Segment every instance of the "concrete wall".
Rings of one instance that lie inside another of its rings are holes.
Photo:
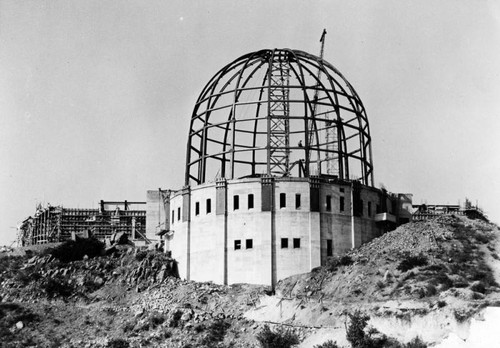
[[[327,262],[328,256],[337,256],[372,239],[381,235],[385,230],[374,221],[378,205],[382,203],[392,212],[394,196],[384,195],[380,190],[364,186],[359,189],[359,198],[362,203],[361,213],[353,217],[352,185],[344,182],[338,183],[321,182],[316,179],[290,178],[246,178],[248,179],[226,180],[190,187],[171,193],[169,203],[172,237],[167,244],[178,264],[181,277],[198,281],[212,281],[223,284],[244,283],[266,284],[271,285],[282,279],[295,274],[307,272]],[[154,193],[150,204],[148,208],[154,209]],[[253,205],[249,207],[249,195],[253,196]],[[300,195],[300,206],[297,206],[297,195]]]

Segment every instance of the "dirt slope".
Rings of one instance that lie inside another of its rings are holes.
[[[112,256],[62,263],[47,256],[0,259],[0,335],[4,347],[259,347],[256,337],[264,325],[283,326],[298,334],[302,347],[312,347],[331,338],[348,348],[345,331],[348,314],[358,309],[371,316],[370,324],[390,336],[405,342],[418,335],[428,342],[439,342],[451,332],[467,334],[468,319],[485,307],[500,304],[498,281],[500,274],[498,228],[491,224],[459,217],[444,217],[433,221],[410,223],[371,242],[341,258],[333,259],[328,266],[280,281],[273,296],[267,287],[244,285],[225,286],[184,281],[175,277],[175,262],[162,254],[123,248]]]

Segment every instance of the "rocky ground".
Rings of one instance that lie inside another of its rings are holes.
[[[274,331],[281,326],[297,336],[301,347],[314,347],[332,338],[341,346],[350,347],[346,334],[350,314],[358,310],[370,317],[369,324],[385,334],[405,343],[418,335],[429,344],[439,342],[451,332],[459,332],[467,322],[484,308],[500,305],[500,273],[498,228],[492,224],[460,217],[445,217],[435,220],[407,224],[340,258],[332,259],[327,266],[280,281],[274,295],[267,287],[245,285],[221,286],[209,283],[188,282],[176,278],[176,262],[160,253],[123,246],[110,255],[63,263],[49,254],[32,256],[0,258],[0,328],[1,346],[9,347],[261,347],[256,337],[268,324]]]

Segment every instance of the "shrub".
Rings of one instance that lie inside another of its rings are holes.
[[[314,348],[341,348],[337,345],[336,341],[334,342],[333,340],[329,340],[319,345],[315,345]]]
[[[90,258],[102,255],[104,249],[104,245],[105,244],[94,238],[83,239],[81,238],[77,238],[76,241],[70,240],[65,242],[50,252],[56,258],[63,262],[67,262],[79,260],[82,260],[86,254]]]
[[[179,323],[180,320],[183,314],[182,311],[178,310],[176,310],[173,314],[172,318],[169,323],[169,327],[178,327]]]
[[[482,293],[480,294],[484,294],[486,291],[486,287],[484,283],[480,281],[473,283],[470,288],[472,291]]]
[[[418,336],[414,338],[411,341],[404,345],[404,348],[427,348],[427,346]]]
[[[289,348],[299,343],[298,336],[291,331],[280,328],[273,332],[266,324],[262,331],[258,333],[256,337],[262,348]]]
[[[57,296],[66,297],[70,296],[73,293],[74,289],[71,285],[64,280],[62,280],[55,278],[47,278],[41,283],[41,287],[49,297],[53,297]]]
[[[374,328],[370,328],[366,334],[365,329],[370,316],[363,315],[359,310],[349,315],[350,323],[347,329],[347,339],[351,344],[352,348],[380,348],[384,347],[386,343],[391,343],[394,348],[394,342],[388,339],[385,335],[381,334]]]
[[[107,347],[110,348],[128,348],[129,346],[129,344],[127,340],[120,338],[115,338],[108,341]]]
[[[223,341],[227,330],[230,326],[229,323],[222,320],[217,320],[208,327],[207,334],[201,341],[201,344],[211,347],[216,343]]]
[[[423,266],[427,264],[427,259],[425,255],[419,254],[420,255],[413,256],[409,255],[404,258],[397,267],[397,269],[403,272],[405,272],[416,267]]]
[[[141,261],[145,259],[148,253],[146,250],[142,250],[142,251],[137,252],[136,257],[135,255],[136,260],[140,262]]]
[[[149,317],[149,321],[150,325],[153,329],[160,325],[165,321],[165,317],[162,314],[158,313],[154,313],[153,315]]]

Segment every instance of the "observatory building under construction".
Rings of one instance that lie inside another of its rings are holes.
[[[358,246],[411,219],[412,199],[411,194],[392,194],[374,187],[370,129],[364,106],[354,89],[338,70],[320,57],[293,49],[267,49],[247,54],[226,65],[214,75],[203,89],[194,107],[188,132],[184,188],[177,190],[147,191],[146,233],[147,239],[163,239],[166,248],[178,262],[181,277],[198,281],[212,281],[223,284],[250,283],[274,285],[279,280],[291,275],[306,272],[325,263],[328,257],[338,255]]]

